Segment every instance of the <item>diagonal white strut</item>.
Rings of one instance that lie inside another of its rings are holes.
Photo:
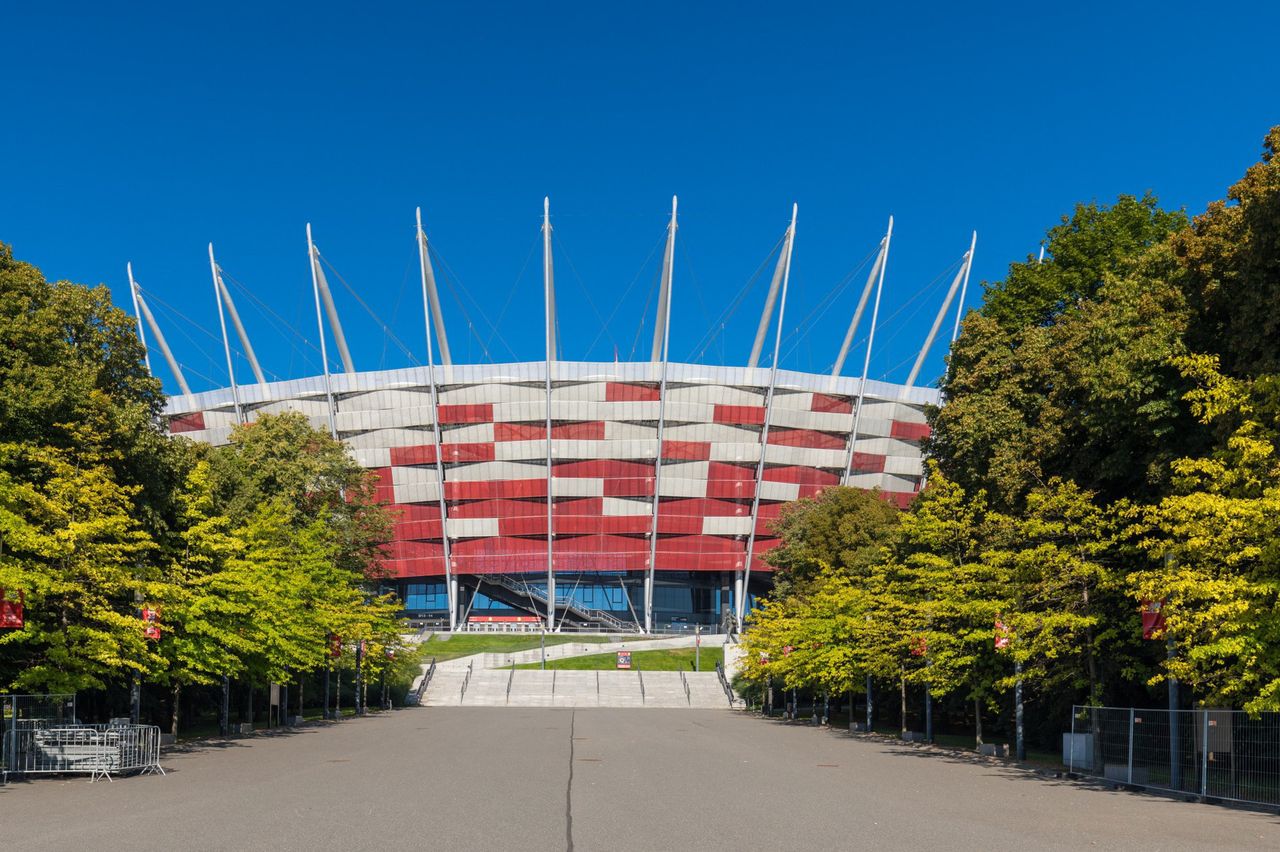
[[[667,325],[669,318],[669,304],[672,282],[673,256],[675,236],[675,212],[676,200],[673,195],[673,211],[663,258],[663,262],[651,358],[652,362],[665,361],[665,348],[667,337]]]
[[[785,249],[779,255],[757,331],[747,365],[747,369],[756,369],[758,363],[776,300],[785,275],[786,265],[790,260]]]
[[[451,365],[452,361],[439,299],[433,267],[427,245],[427,237],[422,226],[421,207],[416,210],[418,240],[420,244],[420,268],[423,281],[424,299],[428,302],[430,318],[434,323],[436,339],[438,343],[442,365],[446,367]],[[430,334],[428,333],[429,347],[430,345]]]
[[[265,384],[266,380],[255,353],[241,320],[231,295],[223,280],[221,270],[215,263],[213,270],[214,278],[218,293],[224,304],[244,350],[246,358],[249,362],[256,381],[260,384]],[[209,250],[212,254],[212,243]]]
[[[190,395],[191,391],[179,366],[142,294],[141,288],[134,283],[130,265],[129,273],[139,314],[150,328],[158,346],[183,394]]]
[[[137,286],[133,276],[131,262],[127,262],[127,274],[136,321],[138,338],[143,347],[144,361],[148,373],[154,375],[151,368],[150,355],[146,342],[143,324],[143,319],[138,306],[138,295]]]
[[[971,257],[971,253],[965,253],[961,265],[947,292],[945,299],[938,313],[921,350],[905,383],[904,387],[909,388],[913,387],[920,371],[952,302],[963,280],[967,278]]]
[[[967,257],[963,280],[961,286],[955,321],[951,338],[953,344],[958,336],[964,310],[971,267],[976,248],[977,234],[975,230],[972,235],[971,244]]]
[[[881,241],[877,255],[865,285],[833,368],[832,377],[835,378],[839,376],[870,296],[886,258],[887,246],[887,237]]]
[[[244,424],[244,413],[241,405],[237,383],[235,377],[233,361],[226,326],[224,306],[219,289],[219,277],[212,244],[210,242],[208,249],[212,280],[214,287],[221,333],[236,418],[238,423]]]
[[[349,374],[355,372],[353,363],[342,328],[336,307],[321,264],[319,251],[312,241],[310,249],[314,282],[328,318],[343,365],[345,372]]]
[[[887,260],[893,231],[893,217],[890,216],[881,254],[878,279],[866,352],[864,358],[864,365],[859,384],[850,440],[843,470],[841,484],[848,485],[855,453],[869,372],[869,368],[876,329]]]

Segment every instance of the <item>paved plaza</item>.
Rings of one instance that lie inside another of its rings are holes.
[[[196,746],[163,757],[168,775],[89,784],[84,778],[44,779],[0,788],[0,835],[4,848],[33,852],[80,849],[181,850],[535,850],[978,849],[1273,850],[1280,848],[1280,817],[1086,786],[909,746],[859,740],[841,732],[771,722],[725,710],[419,708],[359,720]]]

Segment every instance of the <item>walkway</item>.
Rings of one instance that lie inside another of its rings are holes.
[[[164,758],[168,776],[124,779],[111,784],[48,780],[0,788],[4,848],[33,852],[74,849],[184,850],[340,850],[352,852],[416,849],[617,852],[662,849],[713,850],[793,849],[962,850],[1019,849],[1054,850],[1274,850],[1280,848],[1280,819],[1274,816],[1092,788],[987,764],[734,713],[695,711],[413,708],[382,716],[211,746]]]

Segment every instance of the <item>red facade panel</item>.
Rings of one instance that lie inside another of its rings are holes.
[[[605,425],[603,421],[561,423],[552,425],[551,435],[553,440],[603,440],[605,436]],[[511,441],[544,440],[547,434],[545,423],[494,423],[494,441]]]
[[[468,519],[473,518],[501,518],[546,515],[546,500],[537,501],[502,499],[484,499],[458,503],[448,507],[448,518]],[[451,483],[447,483],[446,488],[447,492]]]
[[[484,443],[445,443],[443,449],[443,461],[455,463],[460,462],[482,462],[495,460],[495,445],[489,441]]]
[[[710,459],[711,446],[710,442],[677,441],[665,440],[662,447],[662,455],[663,459],[692,460],[701,461]]]
[[[438,503],[433,502],[429,504],[394,504],[390,507],[396,515],[398,523],[409,523],[419,521],[439,520],[440,516],[440,511]]]
[[[202,430],[206,428],[203,412],[193,412],[193,413],[181,415],[170,418],[168,423],[169,433],[174,434]]]
[[[751,514],[749,503],[701,498],[681,498],[679,499],[664,499],[660,504],[659,513],[660,517],[671,516],[689,516],[699,518],[707,516],[742,516]]]
[[[604,479],[603,484],[604,497],[621,497],[654,496],[655,482],[653,475],[647,477],[625,477]]]
[[[812,395],[811,411],[816,412],[853,414],[853,401],[816,392]]]
[[[390,452],[390,461],[393,466],[401,466],[434,464],[436,460],[436,444],[427,444],[399,447],[391,447]]]
[[[552,476],[570,478],[596,478],[605,479],[618,478],[653,477],[653,465],[649,463],[624,461],[608,459],[595,459],[555,464],[552,468]]]
[[[891,437],[907,440],[920,440],[929,436],[930,430],[928,424],[916,423],[894,420],[891,427]]]
[[[713,422],[718,424],[737,425],[763,425],[765,417],[765,406],[735,405],[724,405],[716,404],[714,408]]]
[[[766,468],[763,475],[764,481],[798,483],[802,485],[812,485],[825,486],[838,484],[840,479],[837,474],[822,470],[800,466],[784,466],[780,467]]]
[[[434,520],[419,520],[415,521],[401,520],[394,525],[393,534],[395,540],[441,539],[443,535],[443,524],[438,518]]]
[[[436,576],[445,575],[445,564],[443,555],[438,556],[401,559],[383,559],[382,566],[391,577],[402,578]]]
[[[847,449],[847,435],[834,435],[824,432],[805,429],[771,429],[769,433],[768,444],[815,449]]]
[[[851,473],[882,473],[885,467],[886,457],[882,455],[859,452],[854,452],[852,460]]]
[[[631,401],[658,401],[660,397],[660,389],[658,385],[649,383],[634,383],[608,382],[606,386],[606,401],[610,402]]]
[[[394,492],[392,474],[392,468],[388,467],[376,468],[371,471],[374,481],[375,500],[379,502],[394,503]]]
[[[545,478],[532,479],[473,481],[446,480],[444,484],[445,497],[447,501],[468,500],[517,499],[522,498],[547,497],[547,482]]]
[[[439,405],[439,420],[441,424],[460,424],[487,423],[493,421],[493,404],[485,403],[483,404],[465,404]]]

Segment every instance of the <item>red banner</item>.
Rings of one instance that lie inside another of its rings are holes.
[[[140,616],[143,623],[143,633],[146,638],[150,640],[157,641],[161,638],[160,617],[158,610],[145,605],[140,611]]]
[[[917,636],[912,641],[910,649],[911,656],[925,656],[927,653],[927,638],[923,636]]]
[[[1165,600],[1155,601],[1147,600],[1142,602],[1141,616],[1142,622],[1142,636],[1145,640],[1162,638],[1166,628],[1166,621],[1163,612]]]
[[[23,591],[19,591],[17,600],[6,599],[6,592],[5,588],[0,588],[0,630],[21,630],[24,625],[24,616],[25,596]]]
[[[994,646],[996,650],[1003,650],[1009,648],[1011,641],[1011,634],[1008,627],[1002,621],[998,615],[994,625]]]
[[[335,634],[330,634],[328,638],[329,640],[329,651],[331,658],[340,658],[342,655],[342,642],[340,637]]]

